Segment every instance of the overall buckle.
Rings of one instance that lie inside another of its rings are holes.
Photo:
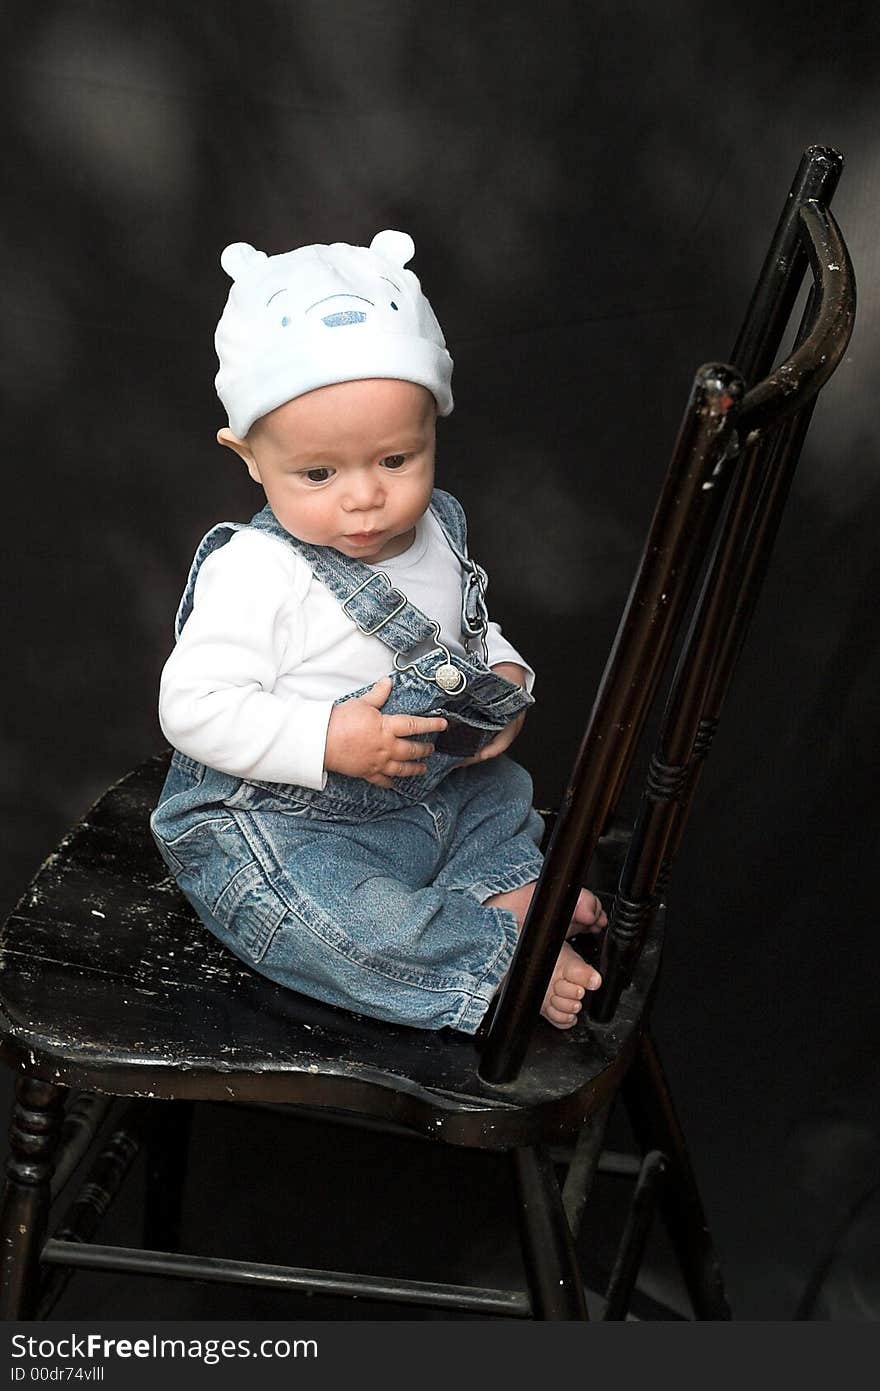
[[[405,663],[400,662],[400,654],[395,654],[394,661],[395,669],[400,672],[413,671],[422,680],[436,684],[445,694],[454,695],[460,694],[467,685],[467,677],[452,663],[450,651],[440,640],[440,625],[431,619],[435,647],[443,653],[445,660],[430,677],[419,669],[419,661],[424,660],[424,656],[415,662]]]
[[[366,635],[374,635],[401,612],[407,605],[407,597],[393,586],[388,576],[384,572],[376,571],[368,576],[341,604],[343,612],[353,621],[360,631]],[[365,627],[354,615],[349,613],[347,607],[356,597],[370,586],[373,581],[382,579],[388,587],[387,599],[394,597],[399,600],[394,609],[383,617],[373,627]]]

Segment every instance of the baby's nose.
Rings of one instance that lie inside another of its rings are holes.
[[[352,476],[348,481],[346,492],[346,501],[349,508],[361,510],[378,505],[382,496],[381,480],[371,473],[366,472]]]

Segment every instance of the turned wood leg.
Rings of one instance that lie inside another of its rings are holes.
[[[26,1319],[33,1316],[39,1294],[40,1256],[46,1233],[50,1203],[50,1186],[63,1111],[65,1089],[25,1074],[18,1079],[10,1127],[10,1154],[7,1164],[7,1177],[0,1216],[0,1318],[7,1320]]]
[[[653,1039],[646,1034],[624,1082],[622,1092],[635,1136],[644,1153],[658,1149],[666,1158],[668,1167],[665,1181],[659,1191],[659,1206],[679,1261],[696,1319],[730,1320],[731,1312],[725,1296],[721,1272],[682,1131]]]
[[[523,1253],[535,1318],[550,1321],[588,1319],[584,1290],[572,1236],[563,1206],[562,1197],[549,1154],[541,1147],[530,1147],[513,1151],[513,1166],[519,1201],[519,1215]]]

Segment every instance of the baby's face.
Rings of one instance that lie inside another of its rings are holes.
[[[290,534],[305,542],[332,547],[353,558],[371,562],[385,560],[406,550],[413,540],[415,524],[428,507],[433,489],[436,405],[432,393],[415,383],[390,379],[368,379],[321,387],[282,405],[258,421],[248,435],[250,473],[262,485],[275,517]]]

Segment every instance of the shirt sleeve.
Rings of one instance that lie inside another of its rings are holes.
[[[269,538],[241,532],[203,562],[194,590],[194,606],[160,680],[159,719],[164,735],[175,748],[202,763],[235,776],[321,788],[326,780],[323,763],[332,700],[312,700],[288,693],[282,698],[273,693],[281,669],[290,663],[291,647],[302,641],[301,603],[311,578],[308,568],[296,555]]]
[[[535,680],[535,672],[513,646],[505,638],[496,622],[490,621],[487,628],[486,640],[488,652],[488,663],[490,667],[502,662],[509,662],[519,664],[526,672],[525,688],[531,695]]]

